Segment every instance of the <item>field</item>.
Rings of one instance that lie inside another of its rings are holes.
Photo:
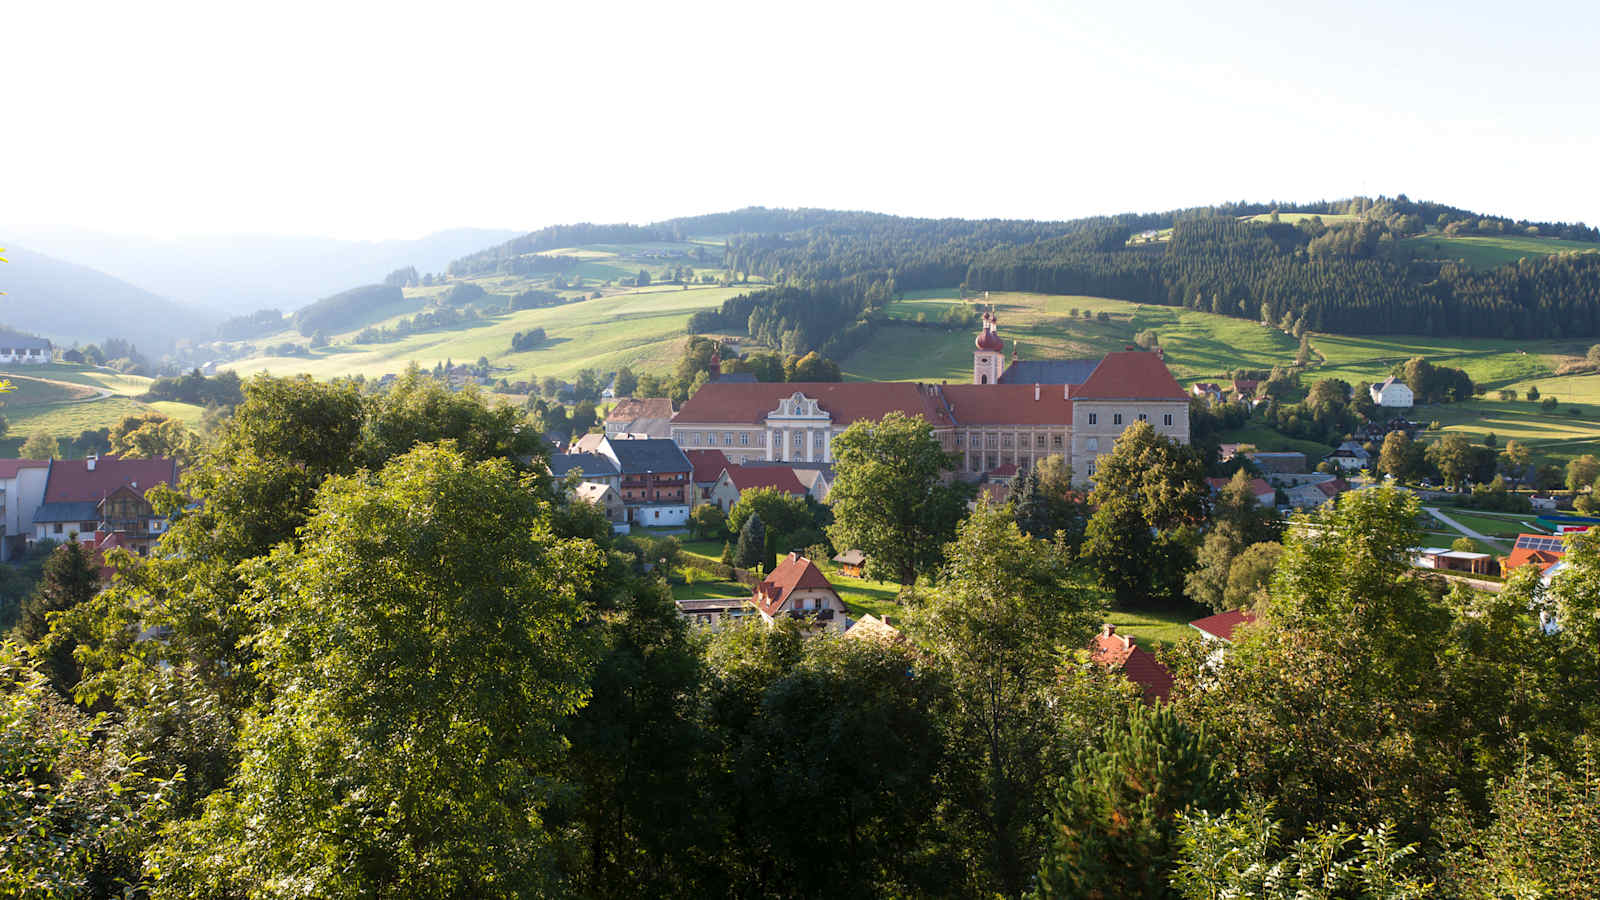
[[[63,439],[74,438],[83,431],[111,426],[125,416],[138,414],[155,409],[196,427],[203,411],[197,406],[180,403],[148,404],[131,398],[147,391],[151,379],[126,375],[109,370],[68,364],[53,364],[45,366],[19,366],[0,371],[0,375],[13,383],[18,390],[0,397],[0,413],[8,423],[5,435],[0,441],[0,455],[15,455],[23,441],[30,435],[42,431]]]
[[[1535,257],[1564,252],[1598,252],[1594,243],[1516,235],[1480,236],[1432,234],[1404,239],[1398,243],[1415,258],[1458,260],[1475,269],[1490,268],[1515,262],[1523,257]]]
[[[331,344],[304,357],[252,357],[229,364],[242,375],[265,371],[280,375],[306,373],[320,379],[359,374],[374,377],[402,371],[410,361],[427,368],[444,361],[469,362],[485,357],[510,380],[549,376],[572,378],[583,367],[610,371],[627,364],[641,371],[669,372],[676,363],[687,335],[685,326],[692,312],[715,305],[750,288],[664,285],[644,288],[549,308],[494,314],[472,325],[412,335],[391,343],[354,344],[354,331],[331,336]],[[514,353],[509,348],[514,333],[544,327],[549,340],[536,350]],[[261,339],[262,345],[293,339],[305,340],[295,333]],[[491,286],[497,292],[511,290],[498,284]]]

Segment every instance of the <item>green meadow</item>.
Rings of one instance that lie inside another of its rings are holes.
[[[1484,236],[1429,234],[1401,240],[1399,244],[1415,258],[1458,260],[1475,269],[1491,268],[1515,262],[1523,257],[1538,257],[1564,252],[1597,252],[1596,244],[1522,235],[1506,235]]]
[[[111,426],[124,417],[156,410],[194,426],[198,425],[203,409],[191,404],[167,402],[147,403],[133,399],[147,390],[152,379],[86,366],[58,363],[44,366],[17,366],[0,372],[0,376],[12,382],[16,391],[0,396],[0,413],[6,420],[6,431],[0,442],[0,454],[13,455],[28,436],[42,431],[62,439],[74,438],[83,431]]]

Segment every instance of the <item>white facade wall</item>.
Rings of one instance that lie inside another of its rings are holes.
[[[1374,403],[1382,407],[1395,408],[1411,408],[1414,404],[1414,395],[1412,390],[1406,385],[1400,382],[1394,382],[1386,385],[1380,384],[1371,385],[1369,392]]]
[[[681,505],[672,504],[637,506],[632,509],[632,524],[648,527],[672,527],[685,525],[689,522],[690,506],[686,503]]]
[[[0,353],[0,362],[19,364],[41,365],[50,363],[54,357],[51,349],[37,348],[30,349],[12,348],[4,348]]]
[[[1086,481],[1093,476],[1097,460],[1111,451],[1122,432],[1143,417],[1157,433],[1186,445],[1190,443],[1189,407],[1187,401],[1115,400],[1075,400],[1073,404],[1072,455],[1070,459],[1075,481]]]

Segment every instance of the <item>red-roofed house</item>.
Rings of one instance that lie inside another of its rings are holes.
[[[821,570],[808,558],[792,551],[755,589],[751,601],[766,622],[771,623],[782,616],[800,619],[813,619],[816,629],[839,631],[845,630],[846,610],[838,594]]]
[[[1508,578],[1514,570],[1525,565],[1535,565],[1541,573],[1545,573],[1563,559],[1565,552],[1565,544],[1563,535],[1530,534],[1526,533],[1517,535],[1511,554],[1500,558],[1501,574]]]
[[[723,470],[711,492],[710,501],[718,506],[725,512],[731,511],[744,491],[755,488],[774,488],[792,496],[805,497],[809,491],[791,468],[780,466],[746,466],[731,464]]]
[[[82,460],[52,460],[47,473],[43,501],[34,515],[34,539],[66,540],[75,535],[80,542],[100,546],[110,534],[118,534],[117,544],[144,556],[167,529],[166,518],[158,516],[145,498],[145,492],[159,484],[176,486],[178,475],[176,463],[169,459],[130,459],[91,456]]]
[[[1092,655],[1094,661],[1114,671],[1118,671],[1142,688],[1145,701],[1150,704],[1170,697],[1174,681],[1170,671],[1148,651],[1136,646],[1132,638],[1116,634],[1114,624],[1105,624],[1094,640]]]
[[[1267,508],[1275,507],[1276,489],[1261,478],[1252,478],[1250,484],[1252,492],[1259,504]],[[1214,493],[1218,493],[1225,488],[1231,479],[1227,478],[1207,478],[1206,481]]]
[[[722,451],[717,449],[685,450],[692,467],[691,479],[693,486],[691,502],[694,507],[711,501],[711,493],[723,471],[732,463]]]
[[[1049,455],[1063,455],[1080,481],[1093,477],[1097,457],[1110,452],[1117,437],[1134,422],[1147,422],[1159,433],[1184,443],[1189,442],[1188,393],[1176,382],[1160,354],[1140,351],[1113,352],[1099,361],[1065,361],[1050,365],[1015,362],[1002,373],[999,339],[992,315],[987,317],[975,348],[974,383],[929,385],[905,382],[883,383],[707,383],[684,403],[672,421],[672,439],[687,450],[717,448],[736,464],[752,460],[833,462],[832,440],[857,421],[876,421],[894,411],[923,418],[956,462],[955,471],[968,480],[1012,465],[1020,470]],[[1041,378],[1033,383],[1018,383],[1012,376]]]
[[[669,424],[673,414],[670,398],[626,398],[618,401],[607,413],[603,426],[605,435],[613,437],[624,434],[642,435],[652,438],[665,438],[669,436]]]
[[[1256,622],[1256,616],[1243,609],[1229,611],[1189,622],[1190,626],[1200,632],[1203,638],[1209,641],[1219,641],[1223,643],[1231,643],[1238,628]]]

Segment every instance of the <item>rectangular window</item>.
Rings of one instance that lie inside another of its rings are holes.
[[[1086,449],[1092,452],[1098,450],[1098,439],[1091,437],[1086,440]]]
[[[1143,422],[1149,421],[1146,413],[1138,413],[1137,416],[1138,421]]]
[[[64,527],[62,523],[55,523],[53,528],[53,532],[57,534],[63,533]]]
[[[954,437],[954,446],[959,448],[964,446],[964,434],[958,433]]]
[[[1001,439],[1001,446],[1008,449],[1013,446],[1013,436],[1010,434],[1004,434]]]
[[[1046,437],[1043,433],[1036,435],[1036,439],[1035,443],[1037,448],[1044,448],[1046,445]]]
[[[1088,413],[1088,425],[1097,425],[1097,413]]]
[[[749,432],[740,432],[740,445],[749,445]]]
[[[730,447],[733,443],[733,433],[729,432],[723,433],[723,444]]]
[[[84,522],[80,524],[80,533],[89,534],[96,531],[96,523],[92,522]]]
[[[1122,413],[1115,413],[1113,416],[1113,425],[1122,425]]]
[[[998,447],[998,436],[993,434],[987,435],[987,448],[994,449]]]
[[[1063,435],[1057,434],[1052,436],[1051,439],[1052,447],[1059,450],[1063,445]]]
[[[1172,414],[1164,414],[1163,419],[1163,424],[1166,426],[1171,426],[1173,423],[1173,418]]]

